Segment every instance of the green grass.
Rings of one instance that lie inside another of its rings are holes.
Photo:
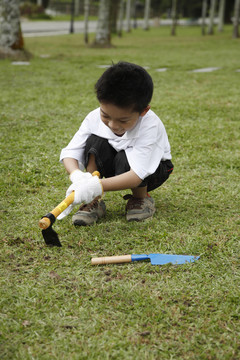
[[[240,110],[239,93],[240,73],[235,72],[239,67],[239,40],[232,40],[230,27],[221,35],[201,37],[199,28],[179,28],[177,37],[169,37],[169,27],[142,32],[141,28],[119,39],[113,38],[114,48],[102,50],[84,47],[82,35],[75,35],[26,39],[26,47],[35,55],[29,66],[13,66],[8,60],[0,61],[1,173],[1,312],[0,317],[1,359],[195,359],[238,360],[240,351],[239,330],[239,117]],[[157,211],[153,219],[140,223],[127,223],[124,216],[125,204],[121,196],[128,192],[106,193],[107,217],[98,224],[87,228],[73,228],[70,216],[53,225],[63,243],[63,248],[46,248],[37,221],[61,201],[69,184],[68,178],[62,166],[58,161],[61,148],[67,144],[87,113],[98,105],[93,92],[94,84],[103,71],[96,66],[119,60],[131,61],[148,67],[156,86],[151,108],[160,116],[168,131],[175,169],[169,180],[152,194],[156,202]],[[178,266],[153,266],[145,262],[132,264],[92,267],[89,262],[92,256],[153,252],[202,255],[196,263]],[[189,73],[192,69],[212,66],[222,68],[212,73]],[[168,67],[167,73],[156,73],[155,68]],[[50,58],[40,58],[41,54],[48,54]]]

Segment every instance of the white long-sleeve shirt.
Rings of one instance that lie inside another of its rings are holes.
[[[80,169],[83,169],[85,144],[89,136],[93,134],[103,138],[108,139],[109,144],[118,152],[124,150],[126,154],[130,167],[142,180],[155,172],[161,160],[172,159],[170,146],[165,128],[159,117],[150,109],[143,117],[140,117],[133,129],[126,131],[124,135],[120,137],[114,134],[102,121],[100,115],[100,107],[87,114],[80,127],[68,145],[61,151],[60,160],[61,161],[65,158],[75,158],[79,163]]]

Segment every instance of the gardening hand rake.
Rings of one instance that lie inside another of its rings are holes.
[[[46,245],[51,246],[56,246],[60,247],[62,246],[59,239],[58,234],[53,230],[52,226],[54,223],[56,219],[67,207],[73,203],[74,199],[74,191],[68,196],[50,212],[39,220],[39,226],[42,230],[42,234]],[[99,172],[96,171],[91,175],[96,176],[100,176]]]

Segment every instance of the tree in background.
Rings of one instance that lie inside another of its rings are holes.
[[[218,31],[221,32],[223,31],[224,20],[225,6],[225,0],[220,0],[219,5],[219,10],[218,17],[219,21],[218,26]]]
[[[238,38],[239,36],[239,22],[240,4],[240,0],[235,0],[234,11],[233,29],[233,38]]]
[[[214,17],[216,14],[216,7],[218,4],[218,15],[219,21],[218,30],[222,32],[224,23],[232,23],[234,18],[234,36],[238,36],[239,12],[239,0],[160,0],[27,0],[34,4],[42,4],[45,8],[49,2],[49,7],[57,9],[61,1],[66,4],[66,2],[70,4],[74,1],[74,3],[80,5],[79,9],[84,7],[84,40],[87,45],[88,41],[88,18],[92,7],[99,10],[99,15],[97,27],[97,32],[94,45],[101,46],[111,46],[111,33],[117,33],[120,37],[122,34],[124,13],[126,17],[126,31],[131,32],[131,17],[135,15],[135,24],[137,24],[137,8],[139,16],[144,19],[143,27],[146,31],[149,27],[149,21],[150,7],[155,17],[161,18],[162,17],[172,18],[171,35],[176,35],[177,17],[181,16],[192,20],[202,18],[202,34],[205,35],[206,17],[209,16],[208,34],[213,34],[214,30]],[[0,0],[0,4],[4,2],[10,3],[14,0]],[[234,3],[236,11],[237,16],[234,15]],[[210,2],[210,9],[208,15],[208,5]],[[133,15],[133,6],[135,10]]]
[[[99,9],[98,19],[95,40],[93,46],[100,47],[109,47],[111,46],[111,42],[110,21],[110,10],[111,0],[100,0]]]
[[[202,31],[202,35],[205,35],[205,23],[206,19],[207,7],[207,0],[203,0],[202,3],[202,25],[201,27]]]
[[[24,43],[22,34],[21,29],[20,19],[19,0],[0,0],[0,57],[23,57],[25,58],[30,56],[24,49]]]
[[[176,35],[176,31],[177,19],[177,0],[172,0],[172,8],[171,13],[172,21],[171,34],[172,36]]]
[[[112,0],[110,4],[110,29],[111,33],[116,34],[117,34],[117,23],[119,11],[120,1],[122,0]]]
[[[85,44],[88,44],[88,22],[89,14],[90,4],[90,0],[84,0],[84,40]]]
[[[80,12],[80,0],[74,0],[75,4],[74,2],[74,16],[78,16]]]
[[[119,8],[118,25],[117,33],[120,38],[122,35],[123,24],[124,10],[124,6],[125,2],[124,0],[120,0]]]
[[[145,30],[149,30],[149,20],[150,14],[151,0],[145,0],[144,18],[144,24],[143,29]]]
[[[210,13],[209,23],[208,30],[208,34],[210,35],[214,34],[214,19],[216,8],[216,0],[211,0]]]
[[[126,31],[129,32],[131,31],[131,0],[127,0],[126,7],[126,17],[127,27]]]

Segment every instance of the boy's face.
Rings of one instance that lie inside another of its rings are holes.
[[[151,107],[149,106],[141,113],[134,111],[131,109],[127,109],[116,106],[112,104],[100,103],[100,113],[101,119],[106,126],[108,126],[113,133],[118,136],[123,136],[125,132],[134,128],[139,119],[140,116],[144,116],[149,109]]]

